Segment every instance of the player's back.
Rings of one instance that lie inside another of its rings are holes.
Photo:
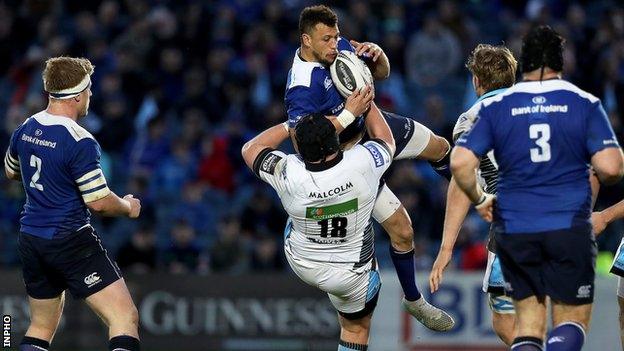
[[[598,135],[593,132],[594,119],[603,118],[604,112],[597,98],[568,82],[556,80],[522,82],[482,104],[479,116],[490,130],[491,142],[499,168],[498,198],[497,207],[500,219],[496,225],[504,225],[504,232],[535,232],[568,228],[576,225],[587,224],[589,220],[591,191],[588,180],[591,155],[604,143],[618,143],[613,140],[597,140]]]
[[[304,163],[297,155],[287,155],[281,169],[275,171],[279,180],[270,180],[279,195],[283,205],[290,218],[290,224],[285,233],[288,238],[287,246],[295,257],[303,257],[309,260],[336,263],[353,263],[356,267],[369,261],[374,253],[374,241],[371,223],[371,215],[379,186],[379,180],[391,161],[389,152],[381,144],[370,140],[363,145],[358,145],[324,164],[311,165]]]
[[[109,192],[99,165],[100,150],[98,144],[88,132],[68,117],[52,115],[43,110],[28,119],[13,133],[9,152],[14,153],[18,156],[23,184],[26,194],[26,200],[20,221],[22,232],[45,238],[62,237],[89,223],[89,212],[84,201],[100,198]]]

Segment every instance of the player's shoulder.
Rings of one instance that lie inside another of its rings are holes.
[[[459,115],[453,130],[453,139],[456,140],[460,134],[470,129],[475,122],[477,118],[479,112],[484,104],[492,99],[508,90],[508,88],[502,88],[487,93],[480,97],[469,109]]]
[[[92,134],[73,120],[67,117],[54,115],[50,114],[45,111],[41,111],[30,118],[30,120],[35,121],[39,124],[45,127],[60,126],[75,142],[79,142],[83,140],[89,140],[96,141]]]
[[[321,83],[322,86],[331,85],[331,80],[329,72],[325,66],[318,62],[312,62],[304,61],[299,55],[299,48],[294,55],[292,67],[289,72],[287,83],[287,90],[300,86],[309,88]]]
[[[389,161],[390,156],[390,152],[387,145],[383,141],[374,139],[366,141],[362,144],[357,144],[352,148],[344,152],[344,157],[347,162],[352,164],[362,166],[370,164],[362,161],[365,161],[372,158],[377,168]]]
[[[509,101],[513,101],[517,96],[521,96],[525,94],[539,94],[560,95],[567,98],[576,98],[582,102],[593,104],[599,102],[600,99],[588,92],[581,89],[572,83],[562,79],[551,79],[553,80],[535,81],[526,81],[517,83],[508,89],[503,93],[484,103],[483,107],[489,107],[498,103]]]

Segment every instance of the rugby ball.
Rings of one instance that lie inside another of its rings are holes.
[[[360,89],[367,85],[373,85],[373,78],[369,68],[355,53],[347,50],[344,50],[339,52],[336,58],[330,67],[330,73],[333,83],[341,95],[346,98],[353,93],[356,89]]]

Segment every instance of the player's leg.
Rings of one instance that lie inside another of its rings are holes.
[[[48,350],[56,331],[62,314],[64,303],[64,291],[66,287],[62,276],[55,269],[54,265],[46,261],[46,258],[58,254],[57,250],[51,246],[51,240],[40,238],[26,234],[20,233],[18,237],[18,251],[22,264],[23,278],[29,299],[30,315],[30,323],[26,333],[20,345],[20,351]]]
[[[580,351],[585,341],[585,333],[589,326],[593,299],[595,274],[594,265],[597,252],[597,246],[589,224],[555,232],[547,235],[545,250],[547,255],[554,258],[544,262],[544,279],[547,285],[547,294],[551,297],[552,309],[552,316],[554,329],[548,334],[547,350],[554,351]]]
[[[495,232],[495,239],[497,256],[500,260],[500,266],[504,277],[506,293],[513,299],[516,312],[517,333],[511,345],[511,351],[531,351],[542,350],[543,340],[546,329],[546,290],[542,278],[542,265],[544,260],[542,253],[543,238],[541,233],[531,234],[507,234],[500,232]]]
[[[511,351],[542,351],[543,339],[546,330],[546,298],[539,299],[535,296],[531,296],[520,300],[514,300],[518,325],[518,333],[511,346]]]
[[[64,303],[64,293],[61,293],[59,296],[47,299],[36,299],[29,296],[29,303],[31,320],[28,328],[19,348],[20,351],[35,351],[48,350],[57,328],[62,314]]]
[[[488,294],[488,303],[489,307],[492,312],[492,325],[493,329],[498,336],[506,345],[511,346],[512,343],[516,336],[516,322],[515,309],[511,297],[505,295],[504,286],[504,279],[500,265],[500,261],[493,252],[488,251],[488,261],[483,282],[483,291]]]
[[[109,329],[109,348],[112,350],[126,350],[130,351],[139,350],[138,322],[139,318],[137,309],[133,302],[124,280],[121,278],[98,292],[86,298],[86,302],[95,313],[102,319]]]
[[[493,329],[502,342],[509,346],[511,346],[517,334],[516,325],[516,321],[515,308],[513,313],[500,313],[492,310],[492,323]]]
[[[552,300],[552,316],[554,329],[548,335],[547,344],[546,349],[550,351],[580,351],[584,343],[586,336],[586,331],[588,330],[591,316],[592,304],[574,305],[569,305],[558,301]]]
[[[396,196],[387,186],[383,185],[378,195],[373,211],[373,218],[380,223],[390,237],[390,255],[405,296],[403,303],[404,308],[425,326],[433,330],[440,331],[448,330],[454,326],[454,321],[447,313],[429,304],[419,292],[415,279],[415,260],[413,242],[413,231],[409,215]]]
[[[416,158],[429,161],[433,169],[442,176],[448,179],[451,177],[449,168],[450,156],[450,144],[446,139],[433,133],[429,128],[409,118],[385,111],[381,111],[388,124],[394,136],[396,145],[395,160],[408,159],[412,159]]]
[[[338,351],[366,351],[368,347],[369,334],[372,315],[371,313],[362,318],[352,320],[344,317],[339,314],[339,322],[341,327],[340,338],[338,349]]]
[[[68,253],[76,252],[67,260],[65,272],[70,291],[74,297],[85,300],[89,306],[104,322],[108,326],[109,336],[109,350],[130,351],[136,351],[140,349],[138,335],[138,313],[125,283],[117,266],[109,257],[107,251],[102,245],[100,238],[90,225],[73,234],[72,241],[67,250]]]

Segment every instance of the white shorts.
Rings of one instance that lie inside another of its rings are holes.
[[[623,280],[624,272],[624,237],[622,240],[615,255],[610,272],[614,274],[618,275],[618,283],[617,296],[623,298],[624,298],[624,278]]]
[[[398,210],[401,205],[400,201],[392,191],[391,191],[385,183],[379,191],[373,208],[372,217],[380,224],[387,220],[388,218]]]
[[[381,280],[374,258],[363,266],[354,269],[352,263],[347,264],[339,263],[316,262],[293,256],[286,242],[285,249],[286,257],[290,266],[300,279],[309,285],[313,286],[327,293],[331,302],[335,309],[348,319],[355,319],[364,317],[374,310],[381,285]]]
[[[428,144],[430,140],[433,133],[430,129],[423,125],[413,120],[413,125],[414,131],[411,137],[407,142],[403,149],[401,150],[395,155],[394,160],[409,159],[417,158],[424,151]]]
[[[488,251],[488,261],[482,285],[482,290],[488,293],[488,305],[493,312],[501,314],[515,314],[515,309],[511,297],[505,295],[504,288],[505,283],[499,259],[494,253]]]

